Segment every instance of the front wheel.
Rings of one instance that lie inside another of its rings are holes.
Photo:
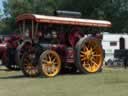
[[[61,67],[61,60],[57,52],[51,50],[47,50],[43,52],[40,57],[40,70],[43,76],[48,77],[53,77],[57,75],[60,71]]]
[[[37,77],[39,75],[38,64],[36,63],[38,63],[36,59],[34,58],[36,58],[36,54],[34,53],[30,53],[32,52],[28,53],[30,52],[26,53],[25,53],[22,58],[21,65],[21,69],[24,75],[30,77]]]
[[[100,42],[95,38],[93,38],[89,37],[91,38],[86,38],[82,40],[79,42],[78,43],[76,47],[76,61],[77,59],[76,64],[77,68],[83,73],[91,73],[100,72],[98,71],[102,70],[103,60],[103,52]]]

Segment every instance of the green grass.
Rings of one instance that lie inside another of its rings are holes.
[[[87,75],[78,74],[70,75],[60,75],[53,78],[27,78],[23,76],[21,72],[17,72],[13,71],[14,72],[0,70],[0,96],[128,96],[128,69],[118,68],[115,69],[105,68],[102,73],[93,74]]]

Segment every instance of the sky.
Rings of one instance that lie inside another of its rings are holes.
[[[3,13],[3,7],[2,2],[6,0],[0,0],[0,9]]]

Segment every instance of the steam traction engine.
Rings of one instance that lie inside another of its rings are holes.
[[[22,33],[24,38],[22,44],[19,45],[17,49],[19,54],[18,55],[22,72],[27,76],[37,76],[41,74],[46,77],[51,77],[55,76],[61,71],[62,71],[67,68],[68,69],[72,71],[74,71],[78,70],[83,73],[94,73],[100,71],[102,67],[103,61],[103,52],[101,44],[101,40],[99,32],[96,31],[97,29],[102,28],[111,27],[111,22],[107,21],[98,20],[82,19],[71,17],[53,16],[49,16],[33,14],[23,14],[21,15],[20,15],[16,18],[17,22],[17,24],[19,27],[20,32]],[[93,30],[93,28],[95,32],[90,33],[90,30]]]

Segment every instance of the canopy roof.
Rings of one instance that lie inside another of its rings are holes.
[[[60,24],[75,25],[81,26],[85,26],[100,27],[111,27],[111,25],[112,25],[110,21],[100,20],[85,19],[71,18],[67,17],[63,17],[49,16],[44,15],[30,14],[23,14],[18,16],[17,16],[16,20],[17,22],[25,20],[33,20],[40,23],[47,23]]]

